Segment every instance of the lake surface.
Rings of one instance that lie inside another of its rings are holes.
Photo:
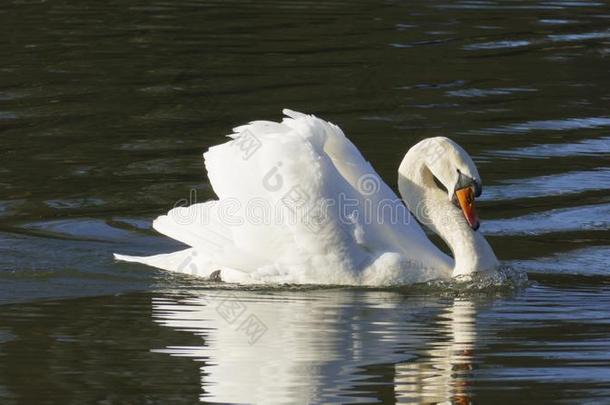
[[[610,4],[599,1],[256,1],[16,0],[0,4],[0,400],[3,404],[262,403],[608,403],[610,394]],[[151,221],[180,201],[205,201],[214,197],[202,167],[201,152],[225,139],[232,127],[254,119],[279,119],[282,107],[313,113],[340,125],[390,185],[395,186],[397,165],[408,148],[426,136],[449,135],[472,155],[483,178],[484,192],[478,205],[484,231],[502,262],[529,275],[527,286],[464,291],[427,286],[383,290],[309,287],[241,288],[170,275],[142,266],[113,262],[112,253],[147,254],[177,250],[178,244],[150,230]]]

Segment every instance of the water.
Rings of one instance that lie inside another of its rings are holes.
[[[1,403],[135,403],[254,402],[277,403],[424,402],[517,402],[605,403],[610,396],[610,240],[609,236],[610,142],[610,5],[595,1],[327,2],[81,1],[66,0],[53,2],[7,1],[0,6],[3,45],[0,49],[0,372]],[[150,231],[150,221],[182,199],[204,201],[214,197],[202,170],[201,152],[222,140],[232,127],[253,119],[278,119],[282,107],[314,113],[341,125],[389,184],[394,185],[397,165],[408,148],[423,137],[446,134],[465,147],[475,160],[483,177],[484,193],[479,204],[483,230],[503,263],[527,272],[531,283],[525,287],[462,292],[444,288],[381,290],[294,287],[247,290],[223,287],[138,266],[112,262],[112,251],[140,254],[176,250],[177,244]]]

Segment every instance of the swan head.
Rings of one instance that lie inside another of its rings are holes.
[[[423,140],[425,163],[432,174],[436,184],[447,192],[448,199],[461,210],[469,226],[475,231],[479,228],[480,222],[475,207],[475,198],[482,194],[482,185],[479,173],[474,163],[468,153],[456,143],[445,137],[435,137]]]

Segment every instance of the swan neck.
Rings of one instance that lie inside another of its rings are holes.
[[[497,268],[499,264],[493,250],[480,231],[473,231],[467,223],[460,209],[451,202],[446,192],[438,188],[434,181],[433,176],[425,161],[426,151],[421,148],[422,141],[408,151],[399,168],[399,191],[408,208],[421,224],[427,227],[442,238],[451,250],[454,258],[453,277],[471,274],[475,272],[491,270]]]

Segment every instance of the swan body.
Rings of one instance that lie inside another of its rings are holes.
[[[284,110],[287,117],[281,122],[257,121],[235,128],[230,141],[210,148],[204,155],[205,167],[218,200],[174,208],[153,222],[154,229],[191,247],[177,252],[145,257],[115,255],[115,259],[142,263],[169,271],[187,273],[203,277],[219,274],[223,281],[245,283],[348,284],[353,285],[396,285],[467,276],[475,272],[492,271],[498,267],[498,262],[490,246],[480,232],[472,203],[481,183],[476,167],[466,152],[448,138],[441,137],[425,139],[410,149],[399,167],[398,185],[402,200],[381,179],[373,168],[336,125],[310,115]],[[452,251],[454,259],[443,253],[429,240],[418,221],[440,235]]]

